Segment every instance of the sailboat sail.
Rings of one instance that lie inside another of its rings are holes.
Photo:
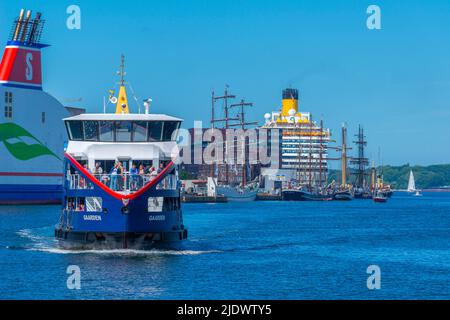
[[[416,190],[415,181],[414,176],[412,171],[411,169],[410,173],[408,185],[408,192],[415,192]]]

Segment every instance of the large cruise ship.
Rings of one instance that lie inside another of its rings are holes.
[[[280,110],[265,114],[265,124],[261,127],[264,129],[278,129],[281,137],[279,149],[280,151],[280,164],[279,168],[262,168],[261,174],[264,178],[267,191],[279,188],[291,188],[291,182],[295,182],[298,187],[305,187],[308,189],[319,187],[323,187],[327,182],[328,168],[328,145],[330,141],[331,131],[323,126],[322,122],[318,123],[313,121],[311,113],[299,111],[299,94],[297,89],[289,88],[282,91],[282,105]]]
[[[0,157],[1,161],[0,170],[0,204],[33,204],[56,203],[61,202],[62,192],[62,152],[64,143],[67,139],[62,119],[70,115],[69,111],[51,95],[43,91],[41,59],[41,50],[48,46],[40,42],[44,23],[39,12],[33,16],[31,11],[22,10],[14,23],[10,38],[8,39],[0,66]]]

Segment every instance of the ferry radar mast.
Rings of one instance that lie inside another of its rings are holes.
[[[122,53],[121,58],[121,64],[120,69],[117,73],[121,78],[119,94],[117,101],[116,108],[116,114],[129,114],[129,108],[126,91],[124,78],[126,74],[125,69],[125,57]]]

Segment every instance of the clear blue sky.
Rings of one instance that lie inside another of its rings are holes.
[[[342,121],[348,124],[350,134],[354,134],[359,123],[364,125],[369,141],[369,154],[376,159],[380,145],[384,164],[427,164],[450,163],[450,1],[355,1],[349,0],[317,1],[217,1],[20,1],[0,0],[0,39],[6,41],[14,18],[22,7],[42,11],[47,21],[44,40],[52,45],[43,55],[45,89],[64,102],[81,97],[84,101],[80,105],[92,112],[102,111],[102,98],[115,81],[121,53],[126,54],[128,78],[140,98],[151,96],[154,100],[153,111],[176,115],[186,119],[185,127],[191,127],[194,120],[210,120],[210,90],[222,91],[228,83],[233,93],[256,103],[250,117],[262,123],[264,113],[276,110],[280,103],[282,89],[290,85],[300,90],[302,110],[312,112],[316,119],[323,117],[326,125],[332,128],[335,139],[340,140],[339,129]],[[371,4],[380,5],[382,12],[382,30],[372,32],[366,28],[366,8]],[[66,28],[66,8],[72,4],[80,5],[82,12],[82,30],[72,32]]]

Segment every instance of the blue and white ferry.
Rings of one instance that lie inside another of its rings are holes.
[[[148,249],[160,244],[171,244],[187,238],[187,230],[183,223],[178,175],[174,159],[178,154],[176,139],[182,119],[162,114],[150,114],[147,107],[144,114],[130,114],[123,77],[124,73],[122,63],[122,81],[118,97],[111,97],[110,101],[116,102],[116,113],[92,114],[82,114],[64,119],[69,139],[64,158],[64,193],[63,206],[59,221],[55,229],[55,236],[60,246],[67,249],[116,249],[121,248]]]

